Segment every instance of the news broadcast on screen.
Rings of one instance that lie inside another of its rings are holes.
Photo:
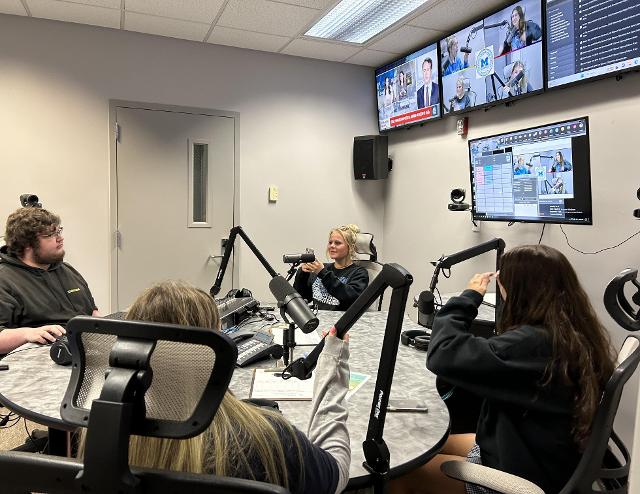
[[[443,113],[457,113],[490,104],[510,100],[543,90],[543,56],[542,49],[543,29],[541,0],[524,0],[515,3],[447,37],[440,40],[443,104]]]
[[[380,131],[407,126],[441,117],[440,96],[440,88],[438,82],[438,62],[437,45],[433,44],[377,69],[375,73],[376,78],[377,98]]]

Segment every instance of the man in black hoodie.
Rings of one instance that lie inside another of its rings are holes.
[[[65,332],[63,325],[76,315],[99,315],[96,305],[86,282],[77,270],[62,261],[65,253],[60,217],[42,208],[29,207],[19,209],[8,217],[5,234],[6,245],[0,248],[0,354],[7,353],[27,342],[50,343]]]

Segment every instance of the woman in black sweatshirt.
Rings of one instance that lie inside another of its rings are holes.
[[[353,263],[356,245],[356,237],[360,230],[356,225],[346,225],[334,228],[330,231],[327,248],[327,254],[334,262],[322,264],[317,258],[314,262],[302,264],[296,275],[293,287],[302,297],[309,301],[314,300],[320,309],[346,311],[368,285],[369,280],[368,273],[365,268]]]
[[[441,453],[425,465],[393,483],[391,492],[445,492],[449,493],[490,492],[446,477],[440,471],[440,463],[454,459],[471,461],[523,477],[537,484],[548,494],[560,491],[577,465],[604,387],[614,368],[614,358],[607,332],[599,321],[574,270],[564,255],[555,249],[541,244],[514,248],[503,256],[500,271],[475,275],[460,296],[452,298],[439,312],[434,322],[426,367],[453,384],[481,396],[484,400],[475,434],[451,435]],[[496,336],[486,339],[472,335],[469,330],[490,281],[495,276],[505,301]]]

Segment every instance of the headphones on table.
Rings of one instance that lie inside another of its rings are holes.
[[[411,330],[403,331],[400,336],[401,343],[408,346],[413,346],[418,350],[427,351],[429,346],[431,334],[425,330],[415,329]]]
[[[239,288],[241,289],[232,289],[226,294],[225,298],[235,298],[252,297],[252,293],[249,289],[243,288]]]

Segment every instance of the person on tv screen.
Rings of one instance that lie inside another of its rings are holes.
[[[526,21],[523,9],[519,4],[512,10],[511,19],[511,23],[504,42],[502,51],[500,56],[508,52],[522,48],[531,44],[535,41],[540,40],[542,36],[542,31],[539,25],[532,20]]]
[[[363,267],[353,262],[356,246],[357,235],[360,231],[356,225],[351,224],[334,228],[330,231],[327,248],[327,254],[334,262],[324,264],[317,259],[312,262],[302,264],[295,277],[293,287],[302,297],[309,301],[314,300],[320,310],[347,310],[368,286],[369,278],[367,270]]]
[[[528,164],[525,163],[524,158],[522,156],[518,157],[518,158],[514,167],[514,175],[518,175],[531,174],[531,171],[532,165]]]
[[[432,69],[433,63],[431,58],[427,57],[422,63],[422,75],[424,84],[418,89],[417,96],[417,105],[418,109],[432,106],[439,103],[439,88],[438,84],[432,81]]]
[[[404,72],[400,70],[398,78],[399,82],[399,97],[401,98],[406,97],[407,93],[406,82],[406,77]]]
[[[558,175],[552,179],[552,193],[555,194],[561,194],[565,193],[564,180],[563,182],[562,176]]]
[[[526,74],[525,66],[523,62],[519,60],[513,63],[509,78],[506,83],[501,89],[501,98],[506,98],[523,94],[534,90],[528,80]]]
[[[468,91],[465,91],[464,87],[465,83],[464,77],[459,77],[456,82],[456,92],[455,96],[450,99],[450,112],[458,111],[467,108],[471,106],[471,100]]]
[[[561,151],[557,151],[555,156],[554,161],[549,171],[552,173],[557,172],[572,171],[572,165],[569,161],[565,160],[563,155]]]
[[[466,51],[462,60],[457,56],[459,49],[458,41],[456,36],[452,35],[447,40],[447,55],[443,63],[443,75],[445,76],[469,67],[468,61],[469,57],[469,53]]]
[[[385,77],[383,101],[385,106],[390,106],[393,102],[393,90],[391,86],[391,82],[389,77]]]
[[[563,253],[547,245],[521,245],[502,255],[499,273],[476,274],[461,294],[450,299],[435,317],[427,358],[427,368],[441,378],[484,399],[475,434],[451,434],[439,454],[422,466],[390,482],[389,491],[393,494],[416,492],[468,493],[472,492],[493,493],[493,490],[470,490],[471,486],[445,476],[439,468],[444,461],[457,460],[480,464],[522,477],[538,485],[541,492],[558,493],[569,480],[582,456],[604,388],[614,370],[615,355],[607,330],[599,319],[577,274]],[[504,300],[496,335],[488,339],[474,335],[470,329],[493,277]]]

